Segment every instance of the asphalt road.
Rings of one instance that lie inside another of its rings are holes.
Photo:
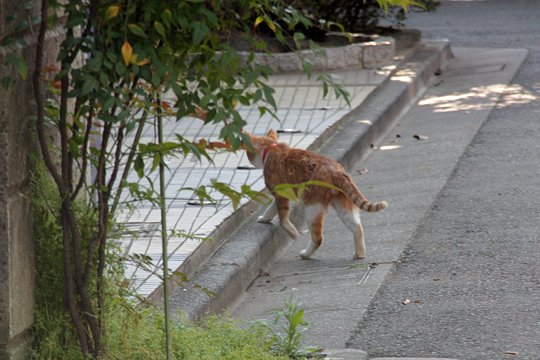
[[[394,271],[387,278],[348,343],[348,347],[365,350],[373,357],[443,357],[461,359],[540,359],[540,201],[540,55],[540,1],[445,1],[435,14],[410,14],[407,26],[421,29],[424,38],[449,38],[453,46],[530,49],[529,55],[511,84],[513,90],[503,96],[469,146],[428,214],[424,219]],[[410,303],[402,304],[408,298]]]

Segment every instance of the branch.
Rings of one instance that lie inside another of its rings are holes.
[[[88,14],[86,25],[80,37],[80,42],[78,42],[72,51],[70,55],[65,59],[67,63],[72,63],[75,59],[82,46],[84,39],[89,36],[92,29],[92,19],[96,18],[97,10],[99,7],[99,0],[90,1],[90,7],[89,5],[90,10]],[[69,29],[70,32],[73,29]],[[97,34],[97,29],[96,32]]]
[[[41,10],[41,20],[36,47],[35,67],[32,80],[37,114],[36,129],[41,152],[46,166],[57,186],[62,200],[62,218],[64,270],[65,286],[67,294],[67,308],[74,325],[83,354],[88,354],[89,350],[89,345],[85,327],[80,317],[76,302],[72,264],[72,259],[70,255],[70,231],[74,241],[79,240],[77,228],[74,225],[74,217],[63,177],[59,174],[51,157],[45,136],[44,121],[44,104],[43,100],[44,96],[41,86],[41,69],[43,65],[44,47],[44,40],[47,29],[48,11],[48,0],[43,0]],[[77,263],[77,254],[74,255]]]
[[[103,277],[105,265],[105,248],[107,236],[107,231],[109,212],[109,203],[110,189],[104,189],[106,176],[105,171],[105,165],[108,141],[111,133],[112,123],[106,122],[104,129],[102,143],[98,166],[97,180],[98,196],[98,236],[97,240],[99,241],[98,250],[98,258],[96,282],[96,289],[98,300],[98,320],[101,326],[103,326],[104,293],[103,286]],[[95,248],[95,243],[92,244]]]
[[[122,147],[124,138],[124,134],[125,126],[120,124],[118,131],[115,156],[112,169],[113,169],[107,185],[107,197],[109,197],[113,186],[119,171],[121,156],[122,158]]]
[[[128,176],[134,158],[137,151],[137,146],[140,141],[145,124],[147,119],[148,113],[145,111],[142,116],[138,123],[138,127],[136,132],[132,143],[130,147],[130,151],[119,183],[121,184],[124,183]],[[119,188],[115,195],[111,208],[111,213],[114,214],[117,209],[122,191],[122,187]]]
[[[109,197],[117,177],[120,165],[120,161],[122,156],[122,148],[124,137],[125,123],[122,123],[119,127],[118,136],[116,146],[116,150],[115,157],[113,165],[113,170],[109,179],[107,186],[107,201]],[[131,91],[138,85],[139,76],[135,76],[131,84]],[[131,92],[129,98],[126,100],[125,107],[128,108],[134,96],[133,92]]]
[[[88,354],[90,350],[89,349],[88,339],[85,328],[83,324],[77,308],[72,265],[69,249],[69,237],[68,228],[65,223],[67,220],[65,209],[62,205],[62,218],[63,244],[64,252],[63,250],[64,272],[64,285],[66,293],[66,300],[68,311],[73,322],[82,351],[84,355]]]
[[[88,161],[88,144],[89,142],[93,119],[93,105],[94,101],[92,100],[90,107],[90,111],[89,116],[87,120],[87,124],[84,137],[82,149],[82,162],[80,172],[80,177],[78,182],[71,196],[71,200],[74,200],[77,196],[85,181]]]
[[[61,176],[57,171],[48,148],[45,136],[44,121],[45,116],[44,111],[44,95],[41,86],[41,70],[43,66],[44,46],[44,40],[47,29],[48,11],[48,0],[42,0],[41,19],[36,47],[35,64],[32,80],[34,96],[36,103],[36,114],[37,112],[36,129],[39,143],[44,162],[55,182],[59,188],[63,187],[63,182]]]
[[[69,160],[70,154],[68,146],[67,121],[67,98],[69,82],[67,73],[61,79],[61,93],[60,100],[59,123],[60,140],[61,152],[61,171],[63,182],[65,188],[65,192],[68,193],[70,192],[70,177]],[[64,69],[64,64],[62,64],[62,69]]]

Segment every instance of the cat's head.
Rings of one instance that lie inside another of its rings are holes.
[[[262,136],[256,136],[246,131],[243,132],[249,137],[250,144],[244,144],[243,148],[244,148],[249,161],[257,168],[264,168],[264,157],[265,153],[269,147],[275,146],[278,142],[277,132],[273,129],[270,129],[266,135]]]

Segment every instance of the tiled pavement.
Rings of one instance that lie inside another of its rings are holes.
[[[256,190],[263,190],[262,170],[253,169],[243,153],[217,152],[212,154],[213,165],[206,159],[199,161],[192,157],[168,158],[166,176],[167,227],[180,236],[170,236],[168,244],[170,269],[177,269],[188,256],[197,249],[202,240],[179,235],[185,233],[193,234],[199,237],[207,237],[234,212],[231,202],[219,194],[209,192],[217,200],[217,204],[199,204],[198,199],[192,199],[193,191],[186,189],[210,184],[213,178],[237,188],[246,183]],[[258,109],[242,107],[238,110],[248,124],[245,128],[256,135],[265,134],[270,128],[295,131],[279,133],[280,140],[295,147],[307,148],[330,126],[347,114],[351,109],[359,106],[374,89],[385,80],[392,69],[390,68],[362,70],[356,68],[331,72],[340,79],[343,87],[351,94],[351,108],[341,99],[337,99],[331,94],[324,99],[321,83],[315,81],[317,73],[310,80],[303,74],[283,74],[271,76],[267,84],[274,88],[279,122],[268,114],[260,118]],[[149,268],[133,262],[128,264],[125,275],[132,280],[138,295],[149,296],[161,283],[159,276],[162,262],[162,247],[160,235],[160,209],[149,202],[137,202],[130,211],[125,207],[117,220],[128,230],[120,239],[120,244],[126,255],[141,254],[153,259]],[[169,117],[164,124],[165,141],[174,140],[175,134],[194,139],[203,138],[217,140],[220,128],[214,125],[204,125],[200,120],[188,117],[177,120]],[[153,130],[149,127],[140,142],[155,142]],[[134,171],[129,177],[130,182],[141,182]],[[122,199],[123,203],[131,203],[127,192]],[[158,183],[156,173],[154,183]]]

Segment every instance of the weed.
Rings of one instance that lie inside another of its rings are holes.
[[[308,329],[308,323],[304,319],[304,310],[297,304],[291,298],[285,302],[284,307],[273,311],[275,315],[273,321],[260,320],[259,323],[268,330],[269,334],[268,339],[270,343],[270,348],[274,354],[287,356],[292,359],[300,359],[312,355],[320,349],[313,347],[303,348],[301,344],[302,338],[304,334]]]
[[[32,180],[35,242],[36,248],[36,300],[34,315],[32,359],[69,360],[83,359],[83,355],[79,346],[71,322],[64,311],[62,244],[61,228],[59,219],[60,203],[54,184],[40,162],[36,162]],[[113,246],[111,241],[108,250],[107,270],[105,278],[106,294],[104,350],[103,358],[116,360],[165,359],[165,336],[164,315],[161,308],[143,307],[135,300],[129,284],[123,276],[123,260],[117,247]],[[222,360],[252,359],[256,360],[287,359],[271,353],[267,330],[259,325],[243,328],[228,317],[211,317],[198,326],[182,319],[171,327],[173,358],[179,360]],[[93,229],[87,206],[77,204],[77,215],[83,225],[82,229],[86,237],[91,234]]]

